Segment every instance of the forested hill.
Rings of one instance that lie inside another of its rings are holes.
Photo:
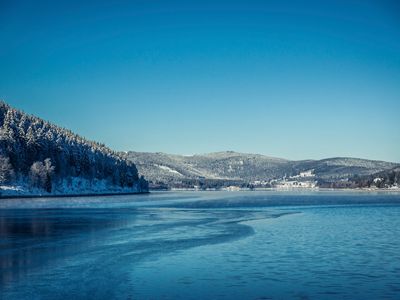
[[[250,154],[228,151],[197,155],[187,156],[159,153],[131,152],[126,153],[126,157],[136,164],[140,173],[144,175],[149,182],[151,188],[189,188],[198,187],[203,189],[212,188],[221,188],[229,186],[252,187],[270,187],[296,180],[316,182],[319,187],[357,187],[351,179],[356,175],[362,177],[399,167],[398,163],[355,158],[339,157],[316,160],[306,160],[296,161],[283,159],[256,154]],[[300,174],[306,172],[311,172],[313,176],[299,178]]]
[[[370,187],[383,188],[400,187],[400,167],[395,167],[395,168],[364,176],[354,176],[350,181],[354,186],[364,188],[372,188]]]
[[[34,194],[49,193],[53,194],[127,192],[139,192],[147,190],[147,183],[143,177],[139,178],[138,172],[134,163],[125,159],[116,152],[99,143],[88,140],[68,130],[13,108],[1,100],[0,105],[0,185],[2,194]]]

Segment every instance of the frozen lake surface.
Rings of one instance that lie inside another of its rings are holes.
[[[0,299],[364,299],[400,299],[400,194],[341,192],[279,192],[161,192],[147,195],[104,197],[0,200]]]

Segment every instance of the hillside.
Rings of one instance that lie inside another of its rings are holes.
[[[139,170],[147,178],[151,178],[151,187],[180,187],[184,188],[196,185],[203,185],[206,187],[220,187],[232,185],[246,186],[251,182],[260,178],[277,178],[283,176],[286,170],[287,161],[283,159],[275,158],[259,155],[245,154],[229,151],[227,152],[220,152],[201,155],[185,156],[160,153],[130,152],[126,153],[127,158],[135,163]]]
[[[395,168],[375,173],[374,174],[361,176],[357,175],[351,178],[350,181],[354,186],[362,188],[400,188],[400,167],[395,167]]]
[[[233,184],[241,186],[254,186],[261,185],[270,187],[272,181],[280,180],[312,170],[313,178],[322,186],[328,186],[339,181],[345,181],[356,175],[369,175],[399,166],[395,163],[354,158],[331,158],[319,160],[311,160],[295,161],[255,154],[247,154],[228,151],[199,155],[187,156],[159,153],[131,152],[126,153],[127,158],[135,163],[140,173],[146,177],[153,188],[160,187],[168,188],[202,186],[206,188],[229,186]]]
[[[17,194],[71,194],[117,192],[139,192],[147,190],[147,183],[143,178],[139,178],[138,172],[134,163],[128,161],[116,152],[99,143],[88,140],[68,130],[13,108],[4,102],[0,102],[0,186],[2,195]]]

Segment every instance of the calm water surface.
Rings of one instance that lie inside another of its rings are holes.
[[[400,194],[339,192],[287,193],[265,192],[165,192],[148,195],[107,197],[0,200],[0,299],[400,299]]]

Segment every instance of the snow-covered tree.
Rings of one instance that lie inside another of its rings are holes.
[[[48,158],[44,160],[44,168],[46,176],[45,180],[44,181],[44,187],[46,191],[50,193],[52,190],[52,181],[54,173],[55,167],[53,166],[50,158]]]
[[[41,162],[38,161],[33,163],[30,169],[30,175],[29,173],[30,180],[32,185],[36,187],[42,187],[43,185],[44,180],[45,176],[45,170],[44,166],[42,162]]]
[[[140,179],[135,165],[124,157],[100,143],[89,141],[67,129],[59,127],[36,117],[21,112],[0,101],[0,153],[9,158],[9,163],[19,178],[30,178],[30,183],[50,191],[52,185],[56,182],[73,177],[81,177],[90,181],[95,179],[108,181],[109,183],[123,187],[133,187]]]
[[[41,188],[45,189],[49,194],[52,190],[52,181],[54,173],[55,168],[52,164],[50,159],[48,158],[41,162],[34,162],[31,167],[30,170],[30,178],[32,185]]]
[[[2,155],[0,155],[0,183],[2,183],[2,184],[10,182],[12,180],[14,173],[12,166],[9,161],[9,158]]]

